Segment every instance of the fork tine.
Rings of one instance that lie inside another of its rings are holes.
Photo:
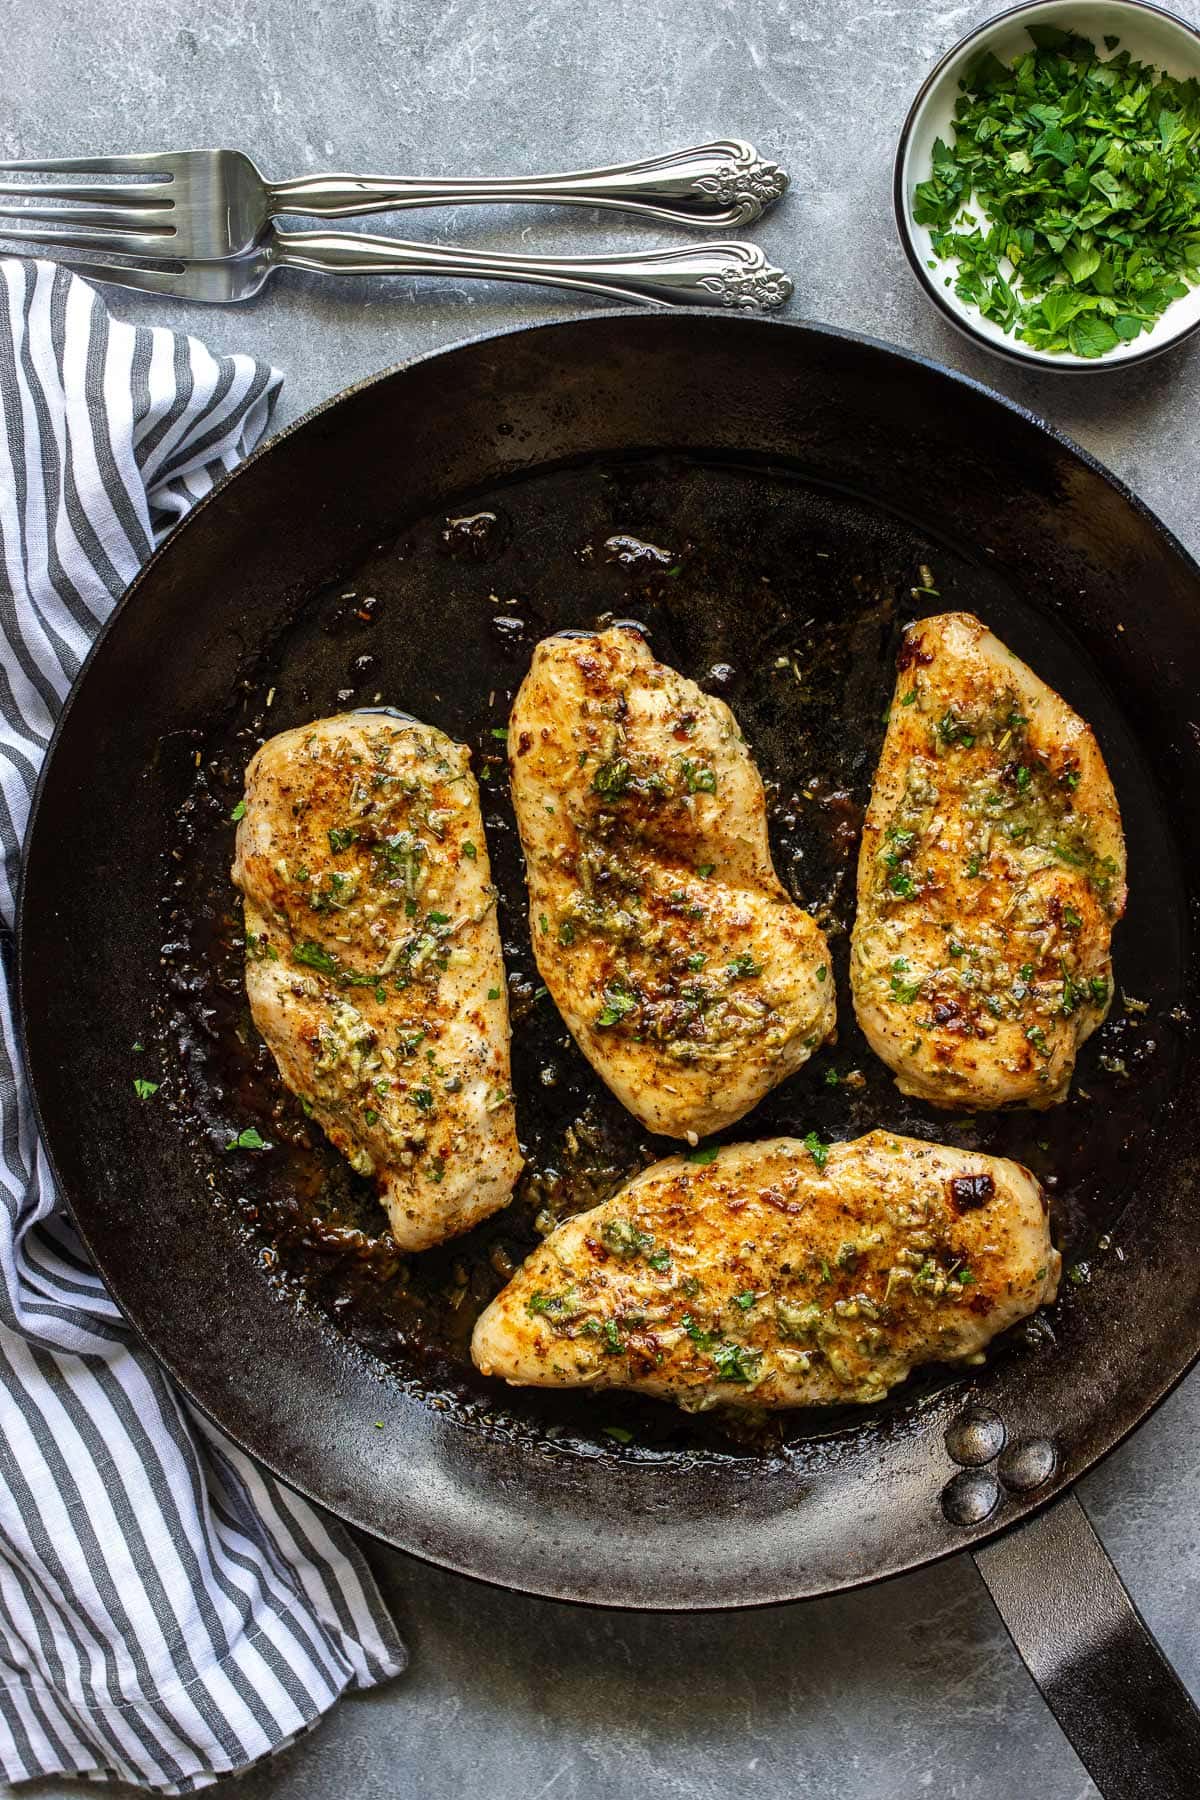
[[[27,198],[34,201],[50,200],[94,204],[127,204],[148,210],[171,208],[176,204],[169,191],[173,183],[113,183],[89,185],[0,180],[0,195]]]
[[[8,173],[29,172],[57,174],[83,174],[120,175],[138,171],[147,173],[166,172],[167,157],[150,153],[136,153],[125,155],[67,158],[23,159],[0,162],[0,172]]]
[[[168,246],[174,233],[143,231],[60,231],[12,226],[0,217],[0,241],[19,241],[58,247],[77,247],[92,251],[150,254],[170,254]]]
[[[184,298],[188,297],[185,291],[186,271],[182,272],[111,264],[91,263],[73,258],[63,258],[62,263],[74,273],[90,281],[113,284],[137,291]]]
[[[165,216],[159,216],[141,209],[116,206],[90,206],[66,204],[55,207],[4,205],[5,186],[0,183],[0,220],[7,218],[35,223],[47,223],[70,228],[75,224],[102,229],[134,226],[154,236],[175,236],[177,227]]]

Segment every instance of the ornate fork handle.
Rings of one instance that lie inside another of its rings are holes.
[[[654,302],[681,302],[748,311],[772,310],[790,298],[793,283],[787,274],[769,264],[757,246],[739,241],[719,241],[640,253],[572,257],[512,256],[349,233],[292,233],[276,230],[265,246],[271,265],[335,274],[370,274],[389,273],[514,281],[590,291],[618,298]]]
[[[637,212],[662,219],[694,224],[745,225],[755,221],[785,191],[789,178],[779,166],[762,158],[753,146],[738,140],[725,140],[647,160],[605,168],[533,177],[436,181],[336,174],[319,175],[271,185],[268,190],[273,213],[335,218],[437,204],[528,203],[588,205]]]

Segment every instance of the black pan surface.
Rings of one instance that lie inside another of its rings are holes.
[[[277,439],[183,525],[129,591],[71,696],[37,798],[22,894],[20,976],[27,1049],[46,1140],[83,1232],[125,1310],[188,1391],[230,1432],[296,1484],[374,1533],[465,1572],[558,1597],[657,1607],[749,1604],[853,1585],[978,1540],[1074,1478],[1146,1412],[1198,1351],[1195,1121],[1178,1101],[1192,1077],[1190,911],[1194,901],[1200,571],[1143,508],[1077,450],[982,388],[885,347],[814,327],[641,312],[603,315],[472,343],[366,384]],[[841,1037],[730,1134],[852,1136],[877,1124],[1019,1157],[1049,1186],[1070,1278],[1059,1306],[1012,1337],[972,1376],[929,1373],[878,1409],[694,1421],[647,1400],[502,1391],[473,1374],[464,1348],[474,1316],[551,1220],[597,1199],[668,1146],[641,1134],[573,1048],[533,969],[500,734],[534,644],[547,630],[634,617],[659,654],[732,702],[769,784],[776,866],[832,935]],[[530,1165],[513,1207],[461,1241],[420,1258],[397,1258],[375,1203],[285,1094],[247,1018],[229,863],[242,768],[262,736],[336,709],[382,701],[406,708],[472,745],[481,770],[512,997],[518,1118]],[[1070,1103],[1052,1112],[955,1121],[900,1097],[854,1027],[845,975],[857,834],[882,733],[898,633],[911,618],[956,606],[977,612],[1095,725],[1118,788],[1129,841],[1132,903],[1116,943],[1123,1002],[1085,1050]],[[956,1469],[944,1436],[976,1404],[997,1413],[1010,1437],[1052,1440],[1056,1473],[972,1526],[949,1524],[940,1497]],[[257,1155],[224,1148],[248,1124],[275,1146]],[[152,1101],[136,1100],[134,1076],[162,1082]]]

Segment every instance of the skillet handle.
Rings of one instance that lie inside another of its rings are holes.
[[[1015,1645],[1066,1736],[1106,1800],[1195,1800],[1200,1791],[1200,1713],[1131,1599],[1079,1500],[1070,1492],[1028,1522],[972,1552],[975,1564]]]

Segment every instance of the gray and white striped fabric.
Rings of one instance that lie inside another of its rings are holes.
[[[348,1688],[367,1688],[401,1670],[406,1656],[369,1573],[347,1535],[262,1471],[188,1408],[122,1320],[61,1211],[34,1127],[17,1055],[7,981],[0,991],[0,1770],[13,1782],[53,1772],[125,1780],[166,1793],[187,1793],[292,1741]],[[281,377],[244,356],[215,357],[194,339],[114,322],[91,287],[50,264],[0,259],[0,858],[0,933],[10,939],[20,850],[33,786],[58,710],[98,628],[159,537],[257,442],[268,424]]]

